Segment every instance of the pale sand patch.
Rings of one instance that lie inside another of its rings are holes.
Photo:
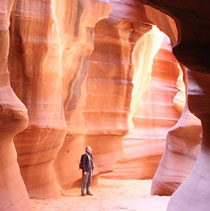
[[[56,200],[32,200],[32,206],[34,211],[116,211],[120,210],[137,211],[166,211],[168,201],[170,197],[164,196],[151,196],[150,193],[151,184],[151,180],[118,180],[104,179],[100,178],[98,187],[93,187],[91,190],[94,196],[90,196],[80,197],[80,188],[74,188],[64,194],[68,195]]]

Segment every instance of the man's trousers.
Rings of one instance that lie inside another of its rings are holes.
[[[89,192],[90,191],[90,187],[92,180],[92,171],[86,172],[86,174],[85,176],[83,172],[82,177],[81,192],[84,193],[86,188],[86,192]]]

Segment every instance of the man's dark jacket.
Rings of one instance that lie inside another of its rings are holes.
[[[88,172],[93,170],[94,169],[93,162],[93,155],[89,153],[84,153],[86,154],[83,154],[81,158],[82,168],[83,172]],[[89,154],[89,159],[88,157]]]

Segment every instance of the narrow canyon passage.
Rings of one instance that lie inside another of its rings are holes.
[[[209,165],[210,153],[209,89],[210,79],[209,72],[210,42],[209,0],[204,0],[202,4],[195,1],[142,0],[1,0],[0,7],[0,156],[0,211],[83,211],[126,210],[135,211],[209,211],[210,203],[209,199],[210,171]],[[77,168],[81,155],[87,146],[92,146],[94,158],[94,184],[99,184],[92,187],[93,197],[80,197],[80,188],[74,188],[81,178],[81,171]]]

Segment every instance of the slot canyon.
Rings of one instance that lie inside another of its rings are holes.
[[[210,168],[208,164],[210,159],[209,120],[210,105],[208,93],[210,80],[210,50],[209,38],[210,32],[210,2],[205,0],[200,3],[198,1],[146,0],[0,0],[0,121],[0,211],[65,211],[69,210],[76,211],[130,210],[149,211],[209,211],[210,203]],[[80,195],[81,171],[78,167],[81,155],[87,146],[92,146],[94,158],[94,167],[92,187],[95,195],[84,199]]]

